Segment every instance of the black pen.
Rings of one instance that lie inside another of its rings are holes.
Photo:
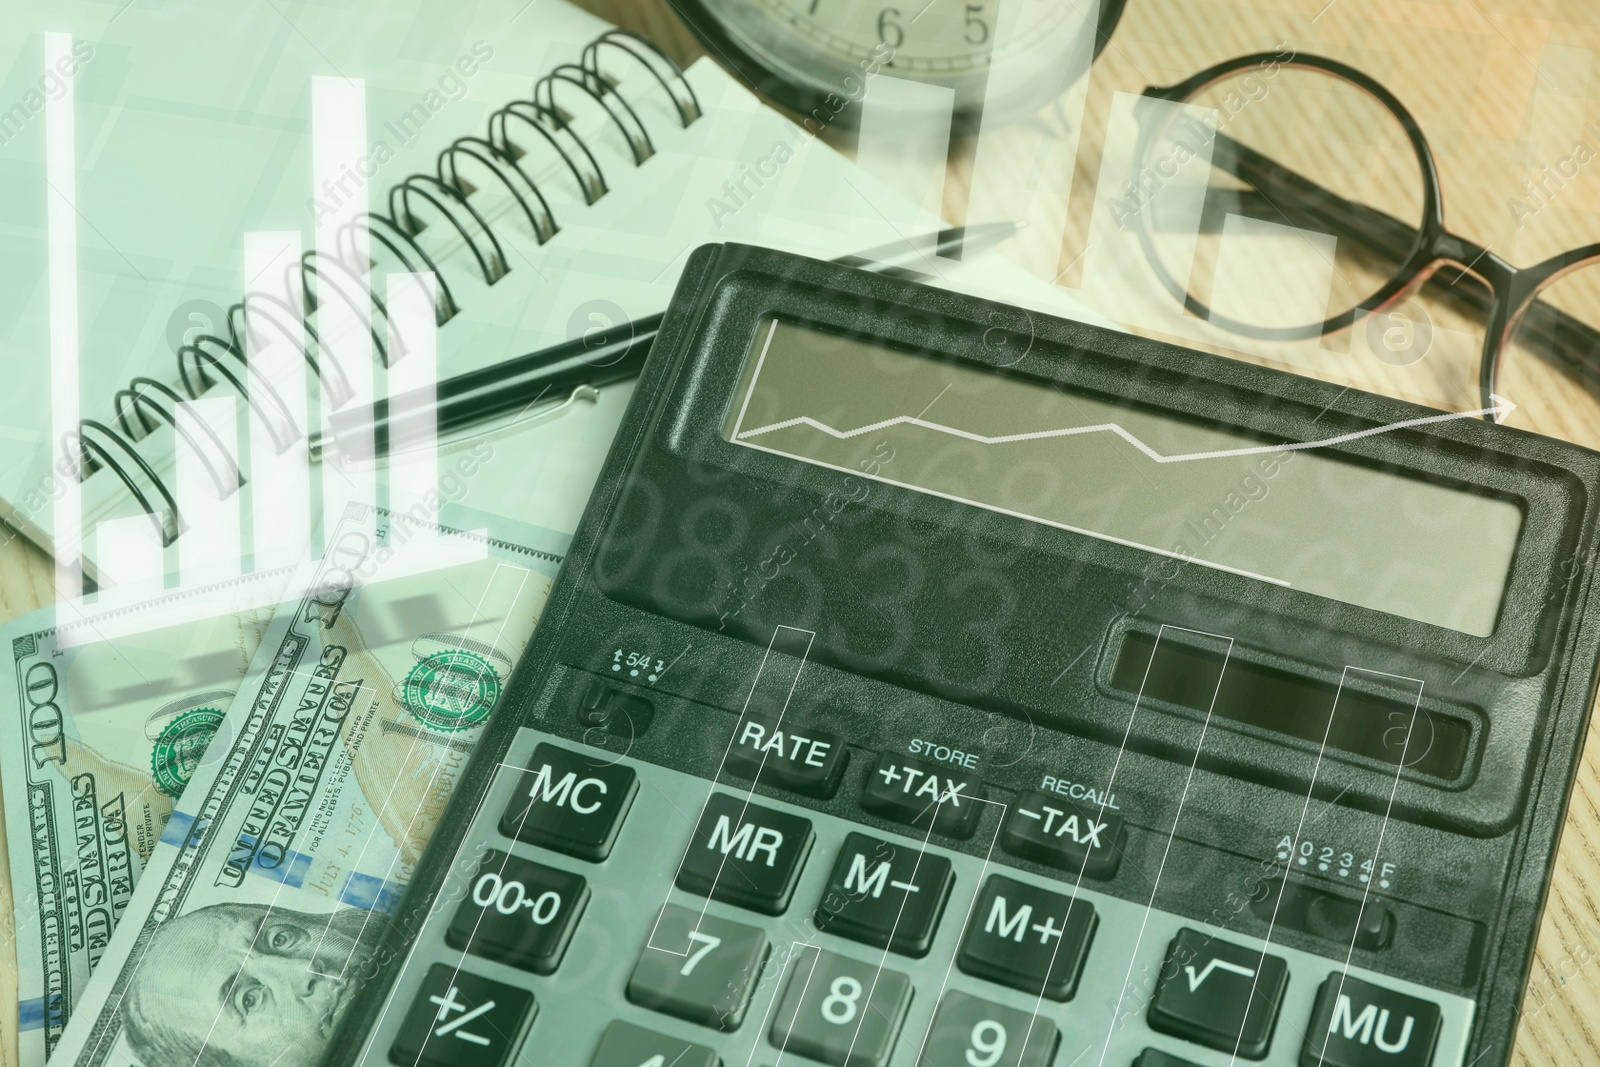
[[[329,420],[335,441],[372,432],[376,456],[387,454],[389,440],[411,420],[434,419],[436,437],[513,412],[543,410],[547,404],[593,396],[600,387],[639,376],[664,316],[658,313],[439,382],[430,397],[424,392],[394,398],[406,416],[390,418],[391,400],[378,400],[370,410],[334,413]],[[913,241],[899,241],[833,260],[838,263],[875,272],[916,278],[930,276],[918,266],[933,267],[932,256],[953,258],[986,249],[1015,234],[1018,224],[1009,221],[946,229],[927,236],[932,245],[923,248]],[[308,442],[311,459],[320,460],[328,449],[321,435],[313,434]]]

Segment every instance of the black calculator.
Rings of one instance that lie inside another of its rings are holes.
[[[1600,456],[1534,435],[898,280],[761,249],[726,244],[694,253],[535,635],[396,913],[378,972],[344,1019],[329,1062],[412,1067],[1220,1067],[1243,1062],[1305,1067],[1477,1067],[1506,1061],[1600,658],[1591,592]]]

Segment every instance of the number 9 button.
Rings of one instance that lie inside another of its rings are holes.
[[[446,940],[450,947],[543,975],[556,971],[588,900],[589,890],[583,877],[497,851],[489,851],[474,877],[467,898],[460,904],[447,931]]]

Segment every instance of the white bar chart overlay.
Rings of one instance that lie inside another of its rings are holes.
[[[341,195],[323,200],[332,208],[316,211],[315,223],[317,322],[319,349],[321,431],[325,441],[334,439],[330,417],[335,411],[355,413],[370,409],[374,399],[370,236],[362,221],[366,213],[371,163],[366,133],[366,96],[364,80],[338,77],[313,77],[313,190],[336,189]],[[321,464],[324,529],[332,529],[340,522],[348,503],[375,504],[377,483],[371,430],[339,436],[339,455]]]
[[[304,305],[300,269],[303,242],[297,232],[254,232],[245,234],[244,253],[247,364],[251,370],[251,387],[262,391],[249,410],[249,499],[251,504],[253,569],[258,571],[296,564],[308,549],[313,531],[312,488],[307,441],[307,368],[304,356],[305,337],[300,310]]]
[[[892,189],[904,194],[904,207],[879,205],[892,215],[888,221],[905,236],[911,248],[931,257],[936,241],[925,216],[941,217],[954,98],[951,88],[880,75],[872,80],[862,105],[857,164]]]
[[[73,79],[67,78],[61,93],[45,96],[48,260],[51,377],[50,470],[63,489],[55,498],[52,528],[56,566],[56,595],[59,603],[73,600],[82,595],[82,500],[79,482],[79,449],[75,443],[79,432],[80,402],[75,133],[75,97]],[[44,34],[44,66],[52,73],[71,60],[72,36],[64,33]]]
[[[438,497],[438,448],[435,406],[437,379],[437,342],[435,312],[436,277],[431,273],[403,274],[387,275],[386,303],[388,310],[391,363],[388,371],[389,419],[389,503],[392,511],[403,516],[413,539],[422,542],[436,537]],[[392,527],[391,540],[397,536]]]
[[[102,593],[109,591],[127,593],[142,589],[158,591],[164,583],[165,561],[162,533],[158,517],[150,514],[139,514],[101,521],[95,525],[95,555],[98,583]]]
[[[175,457],[177,500],[182,529],[178,541],[180,582],[193,586],[202,574],[208,579],[240,572],[241,499],[237,461],[237,398],[230,396],[203,398],[176,405]]]

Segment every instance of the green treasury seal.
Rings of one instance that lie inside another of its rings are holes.
[[[160,732],[154,743],[151,760],[154,783],[163,794],[175,800],[179,797],[195,772],[205,751],[224,719],[224,711],[211,707],[202,707],[184,713],[167,724]]]
[[[468,651],[458,649],[433,653],[422,660],[408,673],[402,688],[402,700],[416,719],[425,726],[436,730],[453,732],[473,727],[485,720],[500,696],[501,686],[499,676],[485,658]]]

